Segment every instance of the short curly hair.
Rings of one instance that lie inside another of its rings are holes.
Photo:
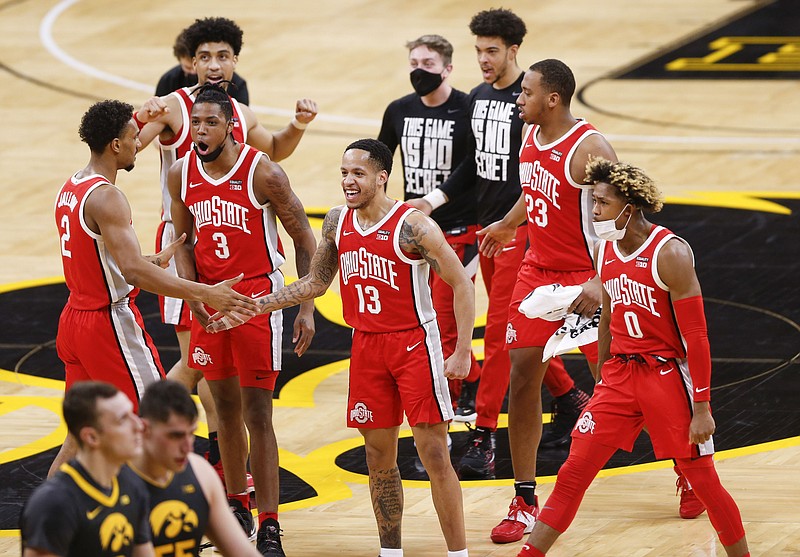
[[[121,137],[125,127],[132,118],[134,110],[133,105],[117,100],[104,100],[91,106],[82,117],[79,129],[79,135],[82,141],[88,144],[91,151],[100,154],[113,139]]]
[[[642,169],[623,162],[612,162],[601,157],[591,157],[586,166],[586,175],[585,182],[590,184],[605,183],[617,188],[628,203],[648,213],[657,213],[663,208],[663,195],[651,178],[646,175]]]
[[[204,43],[211,42],[223,42],[228,44],[232,47],[234,55],[238,56],[243,44],[243,31],[235,22],[229,19],[221,17],[210,17],[202,19],[196,19],[194,23],[185,29],[183,33],[185,41],[191,55],[194,56],[199,46]]]
[[[215,104],[219,106],[225,116],[226,122],[230,122],[233,117],[233,109],[230,97],[221,84],[206,83],[195,90],[195,98],[194,105],[206,103]]]
[[[501,37],[507,47],[514,45],[521,45],[524,37],[527,33],[527,29],[524,21],[510,10],[500,8],[496,9],[485,10],[478,13],[471,19],[469,26],[470,31],[475,35],[481,37]]]
[[[354,141],[346,147],[345,152],[352,149],[366,150],[369,154],[369,159],[378,171],[385,170],[389,176],[391,173],[393,162],[393,154],[385,144],[378,140],[369,138]]]

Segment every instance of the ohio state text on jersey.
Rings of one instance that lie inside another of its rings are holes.
[[[657,262],[660,250],[671,239],[683,240],[664,227],[654,225],[644,243],[632,254],[624,256],[619,252],[616,242],[601,241],[598,253],[597,267],[603,286],[611,300],[611,312],[610,330],[612,337],[610,349],[611,354],[650,354],[670,358],[686,358],[685,346],[677,326],[668,288],[658,274]]]
[[[592,224],[592,209],[591,186],[576,183],[569,174],[570,163],[578,146],[587,136],[600,133],[587,122],[580,120],[561,137],[548,144],[540,144],[538,137],[539,125],[533,125],[528,128],[520,153],[520,181],[525,199],[530,247],[526,253],[524,262],[546,269],[564,271],[579,271],[593,268],[592,254],[597,240]]]
[[[196,241],[194,252],[199,281],[206,283],[214,283],[231,278],[243,272],[245,279],[267,276],[279,268],[285,260],[281,243],[278,236],[276,216],[269,202],[260,205],[253,190],[253,178],[258,162],[265,154],[245,144],[239,144],[240,154],[234,166],[221,178],[215,179],[208,175],[193,150],[183,159],[181,197],[194,218]]]
[[[343,304],[344,320],[354,329],[365,332],[389,332],[412,329],[435,319],[429,282],[430,268],[425,260],[404,252],[400,246],[399,237],[405,219],[414,209],[408,205],[398,201],[380,221],[364,231],[356,221],[356,212],[344,207],[340,215],[336,236],[339,262],[340,288]]]

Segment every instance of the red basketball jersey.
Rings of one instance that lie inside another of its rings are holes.
[[[232,169],[224,176],[218,179],[211,178],[204,170],[201,162],[193,150],[183,158],[181,197],[194,217],[196,240],[194,252],[199,282],[214,283],[245,273],[245,279],[266,276],[278,269],[285,259],[278,235],[276,217],[270,203],[260,205],[253,190],[253,176],[259,161],[265,154],[245,144],[239,144],[240,154]]]
[[[191,137],[191,111],[195,101],[195,96],[192,92],[198,87],[194,86],[176,90],[170,94],[178,99],[181,113],[182,125],[180,129],[175,131],[175,135],[170,140],[164,141],[159,141],[161,164],[160,176],[162,191],[162,220],[167,222],[171,221],[170,207],[171,200],[167,185],[168,172],[172,164],[184,156],[190,151],[193,143]],[[246,120],[240,110],[238,100],[231,98],[234,128],[232,134],[235,140],[240,143],[246,143],[248,128]]]
[[[592,125],[580,119],[568,132],[554,142],[542,146],[538,139],[539,126],[529,126],[520,153],[520,181],[526,204],[528,227],[529,248],[523,262],[546,269],[561,271],[579,271],[593,268],[592,254],[597,239],[592,226],[592,202],[590,185],[575,183],[569,173],[570,162],[580,142],[590,135],[599,133]]]
[[[616,242],[601,241],[599,248],[597,266],[601,281],[611,300],[611,313],[610,330],[612,337],[610,349],[611,354],[651,354],[671,358],[682,358],[686,356],[685,346],[677,326],[668,288],[658,274],[657,262],[659,252],[666,242],[673,238],[686,242],[663,227],[654,225],[648,237],[639,249],[625,257],[618,251]]]
[[[336,234],[339,262],[340,286],[345,321],[354,329],[364,332],[390,332],[412,329],[435,319],[436,315],[433,306],[429,281],[430,267],[423,258],[415,258],[401,249],[399,242],[400,231],[404,221],[413,208],[399,200],[381,221],[364,231],[355,221],[357,212],[344,207],[341,213]]]
[[[84,220],[84,205],[89,194],[101,185],[111,185],[107,179],[100,175],[93,175],[79,180],[73,176],[64,183],[56,199],[55,210],[55,220],[59,231],[63,267],[66,283],[70,291],[69,304],[76,310],[93,310],[100,309],[118,301],[127,296],[133,298],[138,293],[138,289],[127,283],[116,262],[108,251],[102,236],[92,231]]]

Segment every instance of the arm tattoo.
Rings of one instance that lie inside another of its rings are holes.
[[[427,233],[427,228],[419,223],[409,223],[407,218],[402,225],[399,239],[400,247],[405,250],[411,253],[417,253],[423,257],[428,263],[433,271],[440,274],[440,268],[438,260],[430,254],[428,249],[423,245],[423,241],[426,237]]]
[[[387,470],[371,470],[369,476],[371,498],[378,528],[381,547],[388,548],[401,548],[401,523],[403,508],[403,494],[400,474],[398,467]]]

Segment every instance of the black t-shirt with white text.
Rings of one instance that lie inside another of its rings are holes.
[[[454,88],[446,102],[436,107],[427,107],[415,92],[390,103],[385,112],[378,139],[388,146],[393,153],[399,145],[403,164],[404,200],[422,197],[446,181],[452,172],[470,154],[470,125],[468,95]],[[473,187],[467,184],[443,206],[434,211],[431,216],[445,232],[476,224],[476,199],[473,179]]]

